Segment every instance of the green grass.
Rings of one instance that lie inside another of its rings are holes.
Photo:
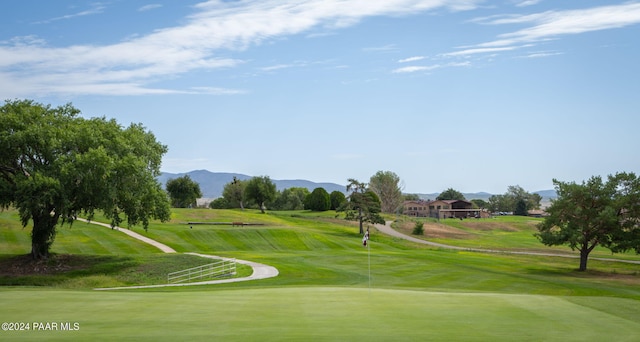
[[[162,284],[166,283],[168,273],[211,263],[211,261],[198,256],[183,254],[170,254],[124,255],[120,256],[108,255],[60,255],[54,254],[49,259],[29,268],[50,269],[45,273],[38,273],[29,275],[5,274],[0,276],[0,286],[45,286],[70,289],[88,289],[100,287],[113,287]],[[0,269],[10,269],[16,265],[25,264],[25,256],[0,255]],[[249,266],[237,264],[237,277],[245,277],[251,274],[252,270]]]
[[[6,336],[25,339],[126,340],[363,340],[532,340],[636,340],[640,338],[640,265],[591,260],[588,272],[576,272],[577,260],[567,258],[468,252],[434,248],[383,235],[372,229],[370,249],[363,247],[355,224],[336,219],[334,212],[315,213],[304,211],[262,214],[249,210],[185,210],[175,210],[170,223],[153,222],[147,232],[137,227],[135,231],[168,245],[180,252],[198,252],[259,262],[278,267],[279,277],[255,281],[217,285],[108,292],[94,291],[90,288],[126,284],[160,282],[159,274],[180,262],[176,256],[160,254],[157,249],[144,246],[120,232],[78,222],[70,229],[62,228],[54,245],[54,251],[84,256],[92,266],[85,270],[28,279],[11,285],[4,278],[2,284],[17,286],[0,290],[0,316],[11,321],[63,321],[80,322],[81,330],[72,332],[7,332]],[[11,212],[0,213],[0,238],[11,237],[8,252],[2,251],[1,261],[29,250],[28,231],[22,229]],[[536,241],[522,222],[504,220],[513,228],[502,231],[515,234],[492,243],[501,248],[528,249],[526,238]],[[259,226],[187,225],[192,222],[247,222],[264,224]],[[492,240],[490,230],[475,232],[470,227],[452,227],[478,235],[463,241]],[[40,285],[48,288],[30,289],[23,285]],[[448,239],[453,245],[459,239]]]
[[[640,335],[640,321],[636,301],[627,299],[580,298],[551,296],[462,293],[445,294],[436,292],[386,289],[363,289],[339,287],[282,287],[223,291],[131,292],[39,291],[19,289],[0,292],[0,299],[4,306],[13,308],[9,319],[19,322],[66,322],[78,324],[78,331],[22,331],[2,332],[4,338],[11,340],[155,341],[159,340],[290,341],[416,341],[420,340],[449,341],[576,341],[594,340],[636,341]]]
[[[560,253],[579,256],[578,251],[572,251],[568,246],[544,246],[534,235],[537,231],[537,225],[544,219],[519,216],[498,216],[490,219],[444,219],[439,221],[434,219],[419,219],[426,223],[424,235],[418,237],[431,241],[455,246],[472,248],[519,251],[529,251],[549,253]],[[598,247],[591,253],[591,257],[609,258],[629,260],[640,260],[640,256],[632,252],[613,254],[605,248]],[[393,224],[396,229],[410,236],[415,223],[415,219],[406,218],[400,222]],[[450,230],[450,234],[444,237],[438,228]]]
[[[0,274],[0,285],[21,286],[53,286],[63,288],[87,288],[161,284],[166,282],[167,273],[211,263],[213,261],[196,256],[179,254],[168,255],[163,253],[157,248],[127,236],[120,231],[78,221],[72,224],[59,227],[51,252],[55,255],[52,259],[34,267],[54,269],[57,263],[63,263],[72,269],[22,276]],[[22,228],[15,211],[1,211],[0,216],[0,246],[4,247],[0,256],[0,266],[6,268],[24,259],[22,256],[30,252],[30,228]],[[252,271],[247,265],[237,265],[237,277],[244,277],[250,275]],[[148,235],[142,228],[133,228],[139,234]],[[68,255],[75,255],[70,259]]]
[[[58,227],[55,241],[50,252],[64,254],[94,254],[127,255],[138,254],[163,253],[154,247],[135,239],[122,238],[123,233],[96,225],[91,225],[77,220],[72,226],[66,225]],[[16,211],[0,211],[0,247],[3,254],[25,254],[30,252],[31,248],[30,234],[32,230],[30,226],[23,228],[20,222]]]

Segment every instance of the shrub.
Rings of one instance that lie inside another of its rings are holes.
[[[230,204],[229,203],[224,197],[219,197],[221,198],[217,198],[211,202],[210,201],[209,207],[212,209],[226,209],[230,208]]]
[[[412,234],[415,235],[423,235],[424,233],[423,222],[417,221],[415,224]]]

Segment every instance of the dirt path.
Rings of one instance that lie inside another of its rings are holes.
[[[441,248],[457,250],[470,251],[484,253],[509,254],[557,257],[574,258],[580,258],[576,255],[573,255],[554,253],[532,252],[495,250],[487,249],[469,248],[449,245],[437,243],[421,239],[406,235],[397,231],[390,226],[393,221],[386,221],[386,225],[379,224],[375,224],[376,229],[381,232],[388,235],[404,239],[409,241]],[[626,263],[635,264],[640,264],[640,261],[605,258],[590,257],[589,260],[594,260]]]
[[[136,286],[105,288],[97,288],[94,290],[109,290],[132,289],[151,288],[170,287],[185,286],[204,285],[228,283],[262,279],[270,278],[278,276],[279,272],[275,267],[249,261],[235,259],[237,263],[243,264],[252,267],[253,271],[250,276],[241,278],[232,278],[197,282],[177,284],[166,284],[152,285]],[[144,236],[128,229],[124,229],[116,226],[115,229],[132,237],[156,247],[165,253],[176,253],[176,251],[170,247],[159,242]],[[225,260],[229,259],[224,257],[195,253],[184,253],[210,259]],[[113,228],[108,224],[78,218],[77,220],[102,226],[108,228]]]

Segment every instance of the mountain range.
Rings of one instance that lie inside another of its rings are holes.
[[[203,194],[203,198],[217,198],[222,196],[222,192],[225,185],[233,181],[234,177],[240,180],[249,180],[252,176],[236,173],[231,173],[213,172],[206,170],[195,170],[184,173],[172,173],[162,172],[158,179],[164,188],[168,180],[181,177],[187,175],[194,181],[198,183]],[[346,194],[346,185],[342,185],[334,183],[319,183],[301,179],[293,180],[279,180],[271,179],[276,186],[277,190],[281,191],[288,188],[295,187],[307,188],[310,192],[319,187],[323,188],[328,192],[339,191]],[[476,193],[463,193],[466,199],[481,199],[486,201],[492,194],[485,192],[478,192]],[[555,190],[544,190],[534,192],[541,195],[543,199],[556,198]],[[423,199],[435,199],[440,193],[426,193],[417,195]]]
[[[164,188],[168,180],[181,177],[188,175],[194,181],[198,183],[202,192],[204,198],[216,198],[221,197],[225,185],[233,181],[234,177],[240,180],[247,180],[253,177],[248,175],[235,173],[230,173],[212,172],[205,170],[197,170],[184,173],[170,173],[164,172],[157,178]],[[346,192],[346,185],[341,185],[333,183],[318,183],[306,180],[280,180],[270,179],[276,185],[276,189],[280,191],[293,187],[300,187],[309,189],[310,192],[316,188],[321,187],[330,193],[334,191]]]

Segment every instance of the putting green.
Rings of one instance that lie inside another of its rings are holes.
[[[575,341],[594,340],[637,341],[640,337],[640,310],[633,299],[594,297],[569,297],[480,293],[443,293],[419,291],[334,287],[287,287],[268,289],[217,290],[213,287],[206,287],[206,291],[74,291],[43,289],[6,289],[0,292],[0,317],[2,322],[22,322],[30,325],[30,331],[0,331],[0,340],[102,340],[137,341],[180,340],[295,341],[299,340],[354,341],[454,341]]]

